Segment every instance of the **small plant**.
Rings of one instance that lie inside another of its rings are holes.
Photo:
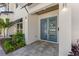
[[[12,38],[7,38],[3,41],[2,46],[3,44],[3,48],[6,53],[12,52],[13,51],[26,45],[25,44],[24,34],[19,32],[17,33],[13,35],[12,34]]]
[[[16,47],[19,48],[25,46],[24,34],[20,32],[18,32],[14,35],[13,36],[12,38],[15,43]]]
[[[7,37],[8,35],[8,30],[10,26],[9,18],[4,18],[6,19],[0,18],[0,28],[4,30],[4,39],[6,35],[5,32],[6,29],[7,31]]]
[[[71,51],[69,55],[70,56],[79,56],[79,41],[78,39],[76,44],[72,44]]]
[[[15,48],[10,39],[8,38],[4,40],[3,44],[3,48],[6,53],[7,53],[11,52],[15,50]]]

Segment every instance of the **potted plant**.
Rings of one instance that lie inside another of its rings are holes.
[[[79,40],[77,40],[76,44],[72,44],[71,47],[71,52],[68,53],[70,53],[69,56],[79,56]]]

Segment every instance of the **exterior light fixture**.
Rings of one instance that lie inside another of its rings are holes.
[[[63,3],[63,7],[62,11],[67,11],[68,10],[67,5],[66,3]]]

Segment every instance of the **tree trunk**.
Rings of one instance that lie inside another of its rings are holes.
[[[7,29],[7,38],[8,36],[8,27]]]
[[[5,37],[5,27],[4,29],[4,39]]]

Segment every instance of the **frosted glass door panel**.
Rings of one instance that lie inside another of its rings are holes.
[[[57,16],[53,17],[50,17],[49,20],[49,25],[48,28],[49,26],[48,32],[49,37],[48,35],[49,38],[47,39],[50,41],[57,42]]]
[[[41,38],[41,39],[46,40],[47,40],[47,19],[42,19],[41,22],[40,26],[41,24],[41,36],[40,34]]]

